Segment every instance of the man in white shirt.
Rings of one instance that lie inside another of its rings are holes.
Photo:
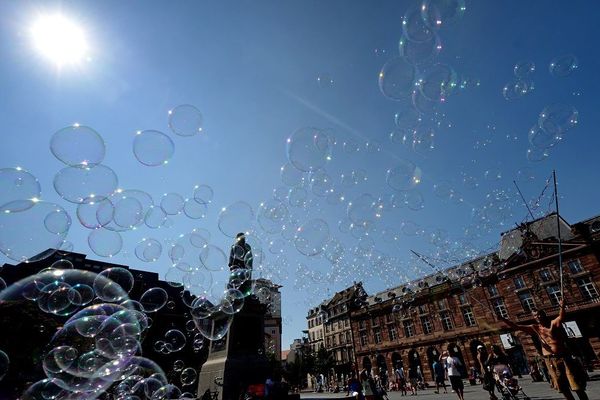
[[[458,357],[454,354],[450,354],[448,350],[447,350],[442,353],[440,357],[440,361],[445,363],[446,368],[448,377],[451,383],[452,388],[455,392],[460,400],[464,400],[464,386],[459,368],[462,364]]]

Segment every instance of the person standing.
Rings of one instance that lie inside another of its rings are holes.
[[[408,376],[410,384],[411,395],[417,395],[418,389],[418,374],[417,367],[416,365],[413,365],[409,366]]]
[[[454,390],[460,400],[464,400],[464,386],[461,375],[460,370],[462,364],[458,357],[453,353],[451,353],[447,350],[442,353],[440,357],[440,361],[444,360],[447,373],[449,379],[453,390]]]
[[[432,366],[434,373],[436,388],[435,393],[440,393],[440,387],[443,387],[445,393],[447,393],[447,389],[445,381],[446,371],[445,366],[440,360],[435,360]]]
[[[497,398],[495,394],[495,380],[493,374],[493,372],[490,367],[489,362],[491,355],[487,354],[483,345],[477,345],[477,359],[479,363],[481,372],[483,373],[483,390],[488,391],[490,400],[496,400]]]
[[[395,373],[398,390],[400,390],[402,396],[407,395],[405,374],[403,369],[399,364],[396,368]]]
[[[549,372],[556,389],[568,400],[575,400],[572,391],[576,392],[580,400],[587,400],[585,372],[579,363],[569,355],[569,352],[566,346],[567,340],[567,336],[562,326],[566,314],[564,299],[559,300],[559,311],[558,315],[555,319],[551,320],[543,310],[534,310],[533,315],[536,323],[529,325],[520,325],[500,316],[499,319],[507,324],[511,327],[538,337],[540,341],[542,349],[542,354],[546,361],[549,367]]]

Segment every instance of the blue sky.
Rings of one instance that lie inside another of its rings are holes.
[[[422,180],[409,196],[423,197],[423,209],[416,210],[386,207],[365,240],[339,230],[337,222],[347,220],[347,203],[333,206],[316,195],[304,210],[287,205],[296,222],[322,217],[329,225],[331,236],[342,244],[344,259],[336,266],[322,257],[305,257],[295,249],[292,241],[257,230],[266,256],[263,274],[283,284],[284,348],[306,328],[306,309],[356,280],[364,280],[370,293],[431,272],[410,257],[410,248],[440,258],[443,265],[451,257],[468,257],[474,249],[484,250],[498,242],[500,234],[527,216],[511,181],[516,178],[528,201],[540,194],[553,168],[558,172],[562,214],[571,223],[598,214],[600,164],[597,155],[598,100],[600,60],[595,43],[600,5],[593,2],[541,1],[467,2],[464,16],[438,32],[443,48],[434,62],[451,65],[460,81],[468,78],[467,88],[455,90],[436,113],[426,113],[422,118],[435,126],[435,148],[423,157],[408,146],[389,141],[396,113],[405,113],[413,107],[409,101],[393,101],[383,96],[376,81],[383,65],[398,54],[402,16],[415,3],[406,1],[235,1],[121,2],[117,1],[7,2],[0,3],[0,79],[2,90],[0,98],[0,168],[22,166],[38,178],[42,186],[42,199],[63,205],[74,220],[68,238],[76,250],[98,259],[87,246],[88,230],[78,225],[74,205],[63,201],[52,188],[53,175],[64,166],[48,151],[52,133],[76,122],[95,128],[108,146],[104,162],[118,174],[120,187],[147,191],[158,204],[163,193],[174,192],[190,198],[194,184],[209,184],[216,194],[205,219],[193,221],[181,214],[172,218],[172,226],[156,230],[144,229],[123,233],[124,248],[112,261],[164,274],[171,263],[166,254],[170,240],[197,227],[211,231],[211,242],[227,250],[231,240],[218,232],[218,210],[240,200],[254,206],[273,197],[273,189],[282,187],[279,169],[287,160],[285,141],[298,128],[312,126],[324,129],[332,140],[332,159],[325,168],[336,188],[344,192],[348,202],[364,193],[387,200],[391,194],[402,196],[386,184],[386,170],[407,159],[422,169]],[[90,61],[78,67],[57,69],[33,51],[28,28],[37,15],[59,11],[81,24],[90,41]],[[578,124],[564,135],[543,162],[527,161],[528,132],[544,108],[555,103],[573,106],[579,111]],[[167,166],[145,167],[134,158],[131,148],[136,130],[156,129],[167,133],[175,142],[175,153]],[[203,134],[185,139],[169,131],[167,110],[181,104],[193,104],[204,116]],[[503,86],[514,78],[513,65],[523,61],[535,62],[535,90],[509,102],[502,95]],[[143,263],[135,257],[133,249],[142,236],[163,242],[163,256],[155,263]],[[568,77],[555,77],[548,72],[551,59],[566,54],[576,54],[580,66]],[[508,198],[485,209],[503,209],[503,217],[482,224],[476,217],[491,195]],[[365,183],[344,187],[339,176],[355,170],[369,177]],[[450,187],[462,201],[452,201],[439,195],[439,187]],[[362,151],[348,154],[342,143],[354,142]],[[285,250],[278,256],[269,251],[270,240]],[[369,247],[368,256],[355,257],[357,245]],[[378,143],[381,151],[365,151],[365,142]],[[414,223],[423,231],[418,235],[405,234]],[[463,184],[465,175],[479,184],[476,188]],[[538,213],[549,210],[546,196]],[[319,84],[318,77],[334,81],[328,85]],[[520,179],[524,171],[536,179]],[[465,237],[465,228],[476,233]]]

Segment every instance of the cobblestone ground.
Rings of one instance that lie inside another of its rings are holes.
[[[526,394],[533,400],[558,400],[565,399],[558,393],[550,388],[549,384],[545,382],[532,382],[530,378],[525,376],[518,381]],[[450,392],[450,386],[448,394],[435,394],[433,388],[418,392],[417,396],[401,396],[400,392],[389,392],[388,396],[390,400],[398,400],[418,398],[425,399],[452,400],[457,399],[456,395]],[[472,386],[465,384],[465,400],[488,400],[489,396],[482,389],[481,385]],[[594,380],[588,382],[587,391],[590,400],[600,400],[600,375],[593,374],[592,379]],[[340,394],[302,393],[301,399],[328,399],[341,398],[345,397],[345,393]],[[522,399],[520,393],[518,399]]]

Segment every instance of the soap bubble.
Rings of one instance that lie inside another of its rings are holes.
[[[556,77],[565,77],[571,75],[579,66],[578,60],[576,56],[572,54],[568,54],[566,55],[558,56],[553,59],[550,64],[549,67],[550,74]]]
[[[559,136],[575,126],[578,122],[578,111],[573,106],[560,104],[554,104],[544,108],[540,114],[538,120],[538,126],[550,135]]]
[[[113,257],[121,251],[123,244],[122,238],[119,232],[109,230],[102,228],[92,230],[88,236],[88,245],[93,252],[99,256],[104,257]]]
[[[436,33],[433,33],[430,39],[420,42],[411,41],[406,36],[402,36],[399,41],[399,48],[400,56],[406,59],[410,64],[417,65],[421,65],[426,64],[434,60],[439,54],[442,49],[442,44],[439,37]]]
[[[421,182],[422,170],[411,162],[406,160],[402,160],[394,167],[387,171],[386,182],[393,189],[402,191],[410,189],[418,185]]]
[[[114,208],[109,198],[97,196],[99,197],[88,198],[84,199],[77,207],[77,212],[76,210],[77,217],[81,225],[89,229],[95,229],[103,227],[109,224],[113,220],[114,212]]]
[[[388,61],[382,68],[379,74],[379,86],[380,90],[385,97],[394,100],[400,100],[407,99],[408,97],[414,89],[416,73],[416,68],[403,57],[397,57]]]
[[[166,135],[160,131],[152,130],[145,130],[136,132],[133,143],[133,152],[137,160],[141,163],[147,166],[157,166],[167,164],[172,157],[175,149],[173,141]]]
[[[118,183],[118,178],[114,171],[108,167],[100,164],[93,167],[80,166],[78,167],[66,167],[61,170],[55,175],[53,184],[56,192],[65,200],[74,203],[81,203],[86,199],[92,197],[107,197],[117,189]]]
[[[218,217],[218,223],[219,229],[222,233],[231,238],[235,238],[238,232],[252,232],[253,230],[254,213],[252,207],[244,201],[238,201],[222,209]]]
[[[183,210],[184,214],[189,218],[194,219],[201,219],[206,217],[207,209],[207,205],[203,202],[201,203],[193,198],[185,199]]]
[[[19,167],[15,168],[4,168],[0,169],[0,207],[4,207],[5,210],[8,203],[13,203],[13,207],[20,204],[27,205],[27,203],[15,202],[18,200],[26,200],[39,199],[41,195],[41,187],[37,178],[27,171]],[[19,211],[15,209],[9,211]]]
[[[419,42],[425,42],[431,39],[434,33],[425,23],[421,14],[421,10],[417,7],[410,7],[402,18],[402,28],[404,36],[410,41]]]
[[[296,187],[303,185],[304,181],[304,173],[298,169],[292,164],[288,162],[288,163],[284,164],[280,169],[280,174],[282,182],[287,186]]]
[[[123,293],[128,294],[133,288],[134,282],[134,278],[130,271],[121,267],[112,267],[114,268],[109,268],[99,273],[94,281],[93,288],[97,296],[102,300],[108,302],[114,302],[126,300],[126,294],[124,297]],[[116,284],[119,288],[114,288]]]
[[[111,205],[107,203],[103,204],[99,209],[99,213],[109,213],[103,209],[106,207],[113,210],[113,216],[112,221],[114,223],[109,225],[106,229],[118,231],[130,230],[142,223],[144,216],[144,210],[142,205],[138,199],[123,192],[116,192],[111,197]]]
[[[191,313],[198,330],[202,336],[209,340],[214,341],[222,339],[228,332],[233,320],[233,315],[227,314],[221,311],[217,310],[209,315],[208,317],[203,317],[196,315],[194,315],[197,308],[193,308]]]
[[[185,347],[186,342],[186,338],[184,334],[180,331],[176,329],[171,329],[165,333],[164,341],[167,347],[170,352],[177,352],[181,350]]]
[[[424,0],[421,7],[421,15],[425,24],[432,29],[439,29],[443,26],[446,26],[452,24],[463,16],[466,9],[465,2],[464,0]]]
[[[167,292],[163,289],[158,287],[154,287],[144,292],[140,298],[139,303],[143,306],[144,312],[149,313],[155,312],[159,310],[165,306],[168,300],[168,296]]]
[[[514,75],[518,78],[526,78],[528,77],[535,72],[535,66],[534,62],[527,60],[526,60],[516,63],[513,69]]]
[[[188,104],[184,104],[176,107],[168,112],[169,116],[169,127],[174,133],[180,136],[193,136],[202,132],[203,128],[203,117],[200,111],[195,107]]]
[[[227,258],[225,254],[222,249],[214,245],[208,244],[201,249],[199,257],[200,261],[205,268],[209,271],[220,271],[224,270],[228,263]]]
[[[363,193],[355,198],[350,202],[348,203],[347,210],[347,215],[351,223],[362,225],[366,223],[369,224],[374,222],[378,217],[378,212],[376,200],[371,194]]]
[[[324,247],[330,237],[329,225],[324,220],[317,218],[308,221],[298,228],[294,242],[296,249],[302,254],[308,256],[313,256],[322,253]]]
[[[214,196],[214,192],[212,188],[207,185],[196,185],[194,188],[193,197],[198,203],[206,205],[210,204],[212,201]]]
[[[334,82],[333,78],[330,75],[326,73],[321,73],[317,78],[317,83],[319,87],[324,88],[328,88],[333,86]]]
[[[324,166],[331,158],[332,143],[330,139],[324,131],[317,128],[305,127],[295,131],[286,141],[287,156],[290,163],[299,170],[305,172],[315,170]]]
[[[11,259],[20,262],[28,262],[37,261],[45,258],[61,247],[67,235],[71,225],[71,219],[67,212],[59,205],[42,201],[20,200],[16,206],[14,201],[0,207],[0,251]]]
[[[426,68],[422,73],[417,85],[420,91],[426,99],[435,102],[444,102],[450,94],[454,91],[457,86],[457,77],[456,73],[452,67],[448,65],[438,63]]]
[[[294,187],[289,190],[288,199],[289,204],[293,207],[303,207],[307,204],[308,194],[304,188],[300,187]]]
[[[536,124],[529,130],[528,135],[528,139],[530,144],[536,148],[541,149],[546,149],[555,145],[559,143],[562,138],[560,135],[552,134],[546,131],[541,128]]]
[[[147,212],[144,218],[145,223],[149,228],[156,229],[162,227],[167,221],[167,215],[165,211],[161,207],[157,206],[151,206]]]
[[[526,157],[528,161],[533,162],[539,162],[544,160],[549,157],[549,153],[548,149],[530,148],[529,148],[526,153]]]
[[[162,246],[158,240],[150,238],[144,238],[135,246],[135,254],[138,259],[144,262],[154,262],[159,259],[162,252]]]
[[[102,138],[96,131],[89,127],[76,124],[75,125],[66,127],[54,133],[51,138],[50,143],[50,149],[53,155],[60,161],[69,166],[83,166],[92,167],[102,162],[105,155],[105,144]]]
[[[184,369],[181,373],[180,378],[181,382],[184,386],[187,385],[192,385],[196,380],[197,374],[195,370],[195,369],[189,367]]]
[[[533,82],[521,79],[517,79],[509,82],[503,87],[502,91],[503,97],[507,100],[513,100],[521,97],[531,92],[536,88]]]
[[[10,363],[10,361],[8,356],[4,351],[0,350],[0,381],[1,381],[8,371]]]
[[[283,202],[275,199],[271,199],[264,202],[260,203],[257,214],[257,222],[265,232],[272,234],[281,232],[282,228],[286,221],[289,214],[288,209]]]
[[[179,214],[183,210],[185,203],[184,198],[180,195],[176,193],[167,193],[162,196],[161,200],[160,205],[164,212],[169,215],[175,215]]]

